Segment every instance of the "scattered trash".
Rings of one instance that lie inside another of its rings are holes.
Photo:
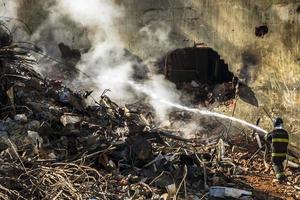
[[[29,139],[30,138],[32,143],[34,143],[32,144],[38,148],[41,148],[43,143],[43,140],[37,132],[28,130],[27,132],[28,134]]]
[[[26,123],[28,120],[26,115],[24,114],[17,114],[14,118],[14,120],[24,123]]]
[[[32,130],[35,131],[39,130],[41,123],[40,125],[40,121],[34,120],[32,121],[27,124],[27,126],[28,130]]]
[[[167,185],[166,187],[167,193],[168,191],[167,199],[173,199],[175,197],[177,189],[175,184],[170,184],[172,185]]]
[[[63,88],[60,90],[59,90],[58,94],[59,92],[59,101],[63,103],[69,103],[70,97],[71,96],[70,91],[66,88],[65,87]]]
[[[255,138],[257,141],[258,147],[261,148],[262,148],[262,144],[259,136],[257,132],[255,132]]]
[[[195,87],[199,87],[200,86],[196,81],[192,81],[191,84],[191,86]]]
[[[72,114],[64,113],[65,114],[60,117],[60,121],[64,126],[71,125],[78,123],[78,122],[82,121],[82,118],[76,115]]]
[[[252,192],[244,190],[240,190],[240,189],[226,187],[218,186],[214,186],[209,188],[209,194],[212,198],[213,197],[223,198],[230,197],[238,199],[249,199],[249,195],[250,197],[252,194]]]
[[[288,161],[287,166],[291,167],[292,168],[299,168],[299,164],[295,163],[291,161]]]

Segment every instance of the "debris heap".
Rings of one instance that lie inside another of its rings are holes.
[[[183,138],[177,130],[172,129],[171,125],[160,129],[153,119],[151,113],[145,113],[140,107],[145,108],[144,104],[119,106],[108,97],[106,90],[93,105],[86,105],[85,100],[92,93],[88,91],[73,91],[67,87],[60,81],[46,79],[33,69],[39,65],[27,56],[27,51],[17,46],[8,43],[0,48],[0,118],[0,199],[207,199],[212,198],[263,199],[299,199],[300,172],[296,160],[293,166],[288,167],[289,181],[290,185],[272,185],[272,172],[269,161],[250,134],[243,130],[231,138],[226,136],[226,126],[214,119],[208,134],[190,139]],[[190,114],[175,111],[170,119],[170,124],[174,123],[178,118],[187,118]]]

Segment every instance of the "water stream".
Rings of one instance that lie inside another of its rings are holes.
[[[221,114],[216,112],[212,112],[204,109],[191,108],[180,104],[169,101],[159,96],[152,91],[148,88],[140,84],[138,84],[132,81],[128,81],[127,83],[134,89],[137,91],[141,92],[158,101],[168,106],[179,109],[198,114],[208,116],[215,117],[232,121],[248,127],[255,130],[263,133],[267,133],[267,131],[257,126],[245,121],[244,120],[229,116]]]

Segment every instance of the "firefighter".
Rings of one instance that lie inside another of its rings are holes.
[[[283,120],[279,117],[274,120],[274,130],[269,133],[265,136],[265,139],[271,143],[272,153],[272,164],[274,171],[276,175],[276,180],[281,182],[285,180],[286,176],[284,172],[284,164],[283,164],[286,159],[289,141],[289,136],[287,131],[283,129]]]

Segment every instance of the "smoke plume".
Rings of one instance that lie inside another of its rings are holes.
[[[109,96],[119,103],[128,103],[136,101],[136,98],[144,95],[134,89],[129,83],[135,83],[134,75],[139,70],[143,72],[148,71],[147,79],[142,81],[143,86],[158,96],[163,98],[168,101],[179,102],[179,95],[173,84],[165,80],[163,76],[156,74],[157,68],[153,66],[157,59],[161,57],[169,51],[174,48],[169,38],[171,28],[163,22],[152,22],[147,24],[137,32],[136,46],[144,50],[143,55],[143,62],[137,62],[132,55],[128,55],[128,51],[122,39],[122,33],[118,27],[124,23],[123,19],[127,13],[121,4],[116,4],[110,0],[89,0],[88,2],[84,0],[52,0],[48,2],[49,8],[42,7],[47,14],[45,18],[40,20],[33,33],[29,36],[23,36],[40,47],[49,55],[55,58],[59,58],[60,54],[57,44],[63,42],[71,47],[80,49],[82,53],[81,59],[76,67],[80,72],[79,77],[71,81],[71,85],[75,86],[79,85],[94,89],[97,93],[93,95],[98,95],[105,89],[111,89]],[[154,108],[159,119],[164,120],[171,108],[149,95],[149,101]],[[39,60],[42,67],[41,71],[47,74],[51,72],[51,69],[56,63],[43,58]],[[21,10],[19,1],[10,0],[10,7],[13,8],[19,4],[19,11]],[[17,16],[16,9],[11,9],[14,16]]]
[[[165,119],[171,109],[174,108],[197,114],[231,120],[265,133],[266,131],[245,121],[213,112],[186,107],[179,103],[179,95],[173,84],[165,80],[162,75],[157,75],[154,64],[157,59],[174,48],[170,39],[172,28],[162,21],[153,21],[146,23],[144,27],[137,31],[134,46],[138,49],[143,49],[142,56],[144,63],[138,62],[129,52],[123,42],[122,31],[118,26],[122,27],[122,23],[130,23],[125,20],[126,12],[121,3],[116,4],[111,0],[48,0],[44,2],[37,0],[25,1],[27,0],[3,0],[3,8],[1,11],[4,19],[4,15],[11,17],[19,16],[23,13],[22,19],[26,19],[28,14],[33,14],[37,11],[43,17],[37,16],[31,17],[31,21],[34,25],[34,31],[26,36],[18,35],[18,39],[35,43],[42,46],[46,53],[53,55],[57,55],[58,50],[57,45],[61,42],[67,43],[72,48],[79,48],[82,54],[79,62],[76,67],[81,72],[78,78],[71,81],[75,85],[84,85],[96,89],[99,93],[108,88],[112,90],[110,96],[119,103],[132,102],[139,99],[136,97],[146,95],[160,120]],[[149,69],[149,73],[146,79],[137,81],[133,77],[138,68],[144,68],[146,64]],[[51,67],[55,63],[40,62],[40,67],[44,68]],[[37,3],[37,7],[26,11],[23,6],[31,7],[31,3]],[[190,124],[190,129],[195,131],[196,124]]]
[[[0,8],[0,16],[5,19],[6,18],[16,18],[17,16],[17,3],[16,1],[8,0],[2,0],[0,3],[1,7]]]
[[[133,66],[136,65],[124,52],[125,46],[122,41],[117,28],[119,24],[118,23],[124,15],[124,10],[119,4],[118,6],[107,0],[91,0],[88,5],[85,0],[64,0],[59,2],[58,6],[68,14],[71,19],[85,27],[89,30],[89,39],[92,45],[91,49],[84,55],[80,63],[77,67],[84,72],[92,77],[97,89],[101,91],[107,88],[111,89],[111,97],[121,102],[129,102],[135,100],[137,95],[139,95],[136,91],[130,90],[130,86],[127,81],[132,81],[134,71]],[[161,30],[163,24],[158,24],[155,28],[153,24],[144,27],[138,32],[142,39],[136,42],[146,49],[157,49],[158,44],[169,48],[167,35],[171,30]],[[162,76],[154,74],[150,74],[148,80],[143,83],[145,87],[151,88],[154,93],[168,100],[174,101],[178,98],[178,94],[174,93],[175,89],[173,85],[165,80]],[[156,99],[150,98],[150,102],[156,111],[157,115],[160,119],[164,119],[168,112],[168,108],[163,104],[159,103]],[[150,64],[152,60],[158,58],[161,54],[158,55],[156,50],[149,53],[149,57],[144,61],[150,69],[153,67]],[[92,80],[82,75],[80,79],[84,81],[86,86]],[[152,72],[156,70],[150,70]]]

